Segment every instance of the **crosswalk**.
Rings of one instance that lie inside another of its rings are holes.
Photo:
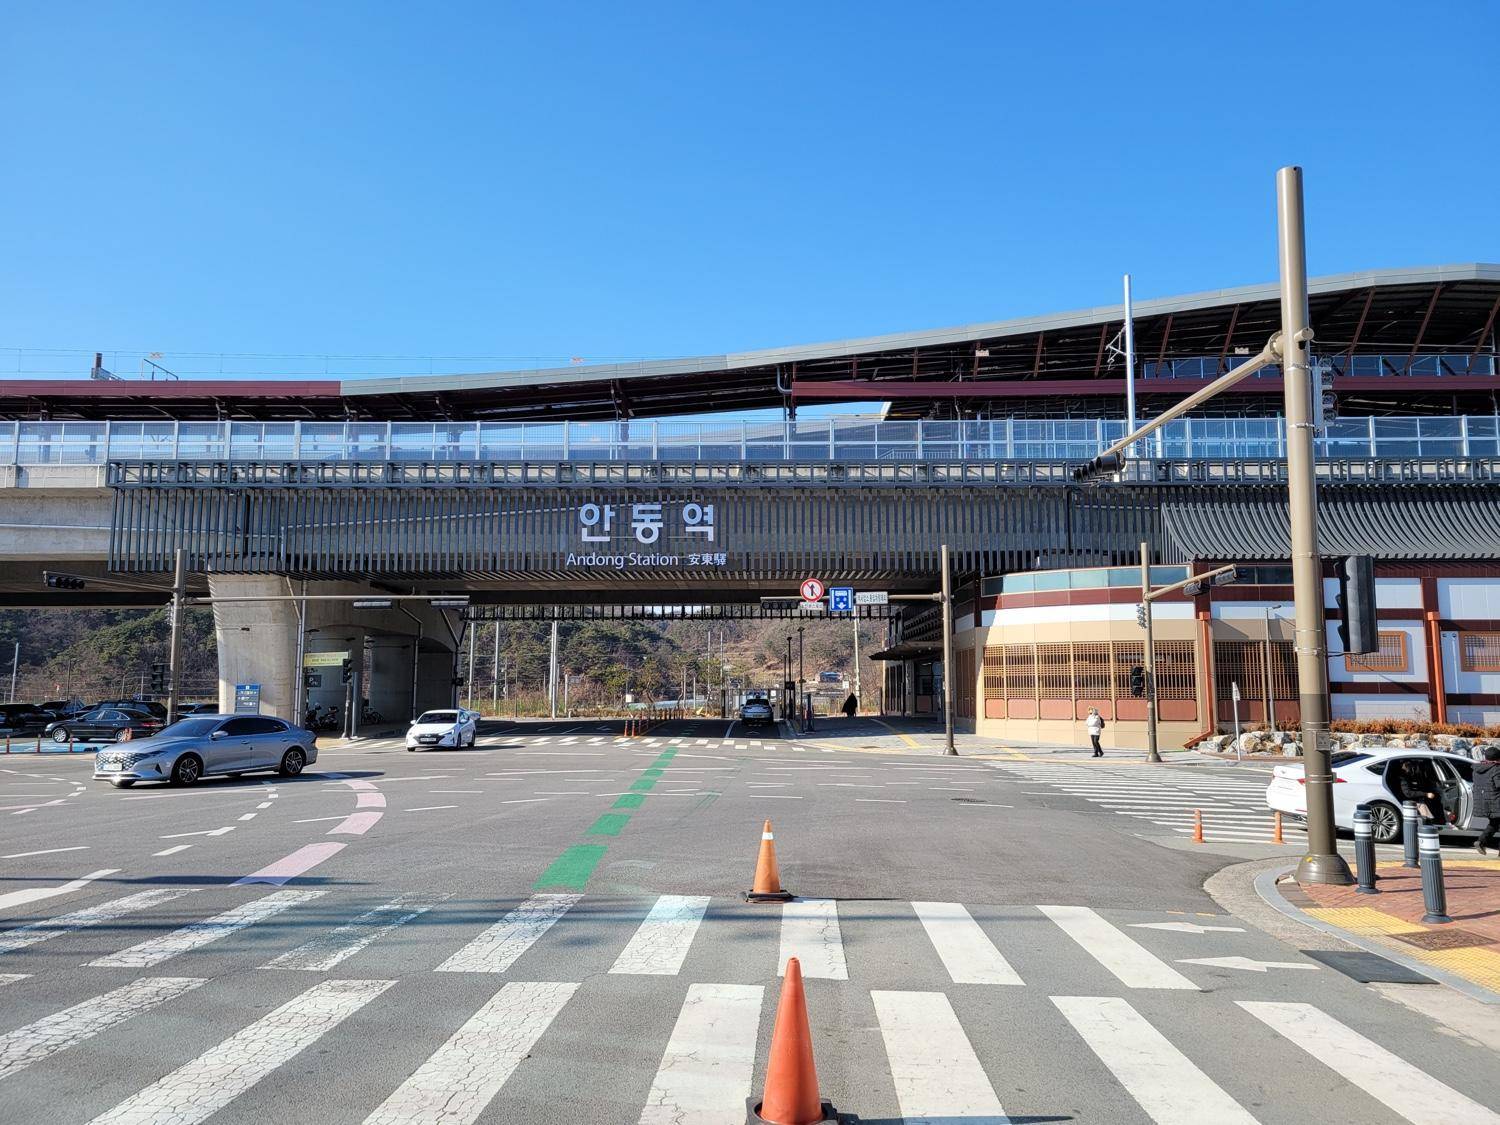
[[[325,1057],[354,1049],[367,1098],[326,1119],[380,1125],[467,1125],[478,1120],[541,1120],[503,1110],[508,1092],[539,1059],[577,1068],[579,1036],[612,1033],[638,1039],[655,1072],[628,1115],[646,1124],[741,1122],[767,1042],[780,970],[797,958],[814,996],[814,1033],[822,1059],[909,1121],[1003,1122],[1007,1113],[1043,1117],[1064,1104],[1016,1079],[1019,1054],[1063,1050],[1072,1068],[1126,1093],[1147,1121],[1254,1123],[1267,1079],[1258,1066],[1319,1065],[1349,1120],[1500,1124],[1486,1097],[1465,1093],[1470,1066],[1404,1058],[1383,1039],[1392,1028],[1288,997],[1246,998],[1192,958],[1205,952],[1255,952],[1259,936],[1226,926],[1198,934],[1075,905],[987,907],[951,902],[800,900],[768,907],[708,896],[663,895],[646,898],[539,893],[508,905],[456,904],[452,894],[410,892],[375,902],[338,891],[203,887],[165,898],[138,893],[0,932],[0,983],[23,1000],[0,1011],[0,1106],[16,1083],[57,1081],[66,1071],[46,1064],[74,1049],[139,1087],[88,1112],[109,1125],[191,1125],[227,1110],[305,1053]],[[145,1057],[121,1050],[112,1038],[158,1018],[179,1029],[198,1017],[224,1026],[212,1041],[167,1035]],[[383,1065],[378,1044],[337,1030],[354,1019],[363,1027],[399,1027],[416,1051]],[[38,1014],[27,990],[47,980],[72,1002]],[[1209,1045],[1256,1041],[1256,1058],[1242,1066]],[[441,995],[440,1017],[412,1023],[405,1014]],[[643,1019],[646,996],[657,996],[672,1018]],[[1074,1089],[1067,1104],[1079,1120],[1101,1119],[1079,1103]],[[842,1020],[872,1029],[870,1035],[844,1035]],[[246,1004],[245,973],[262,1002]]]
[[[1263,843],[1271,841],[1274,815],[1265,802],[1266,776],[1258,774],[1233,775],[1219,768],[1198,777],[1186,770],[1093,764],[1015,763],[993,763],[994,768],[1024,781],[1047,786],[1121,816],[1182,836],[1193,835],[1195,812],[1201,814],[1205,841]],[[1306,831],[1301,824],[1287,819],[1283,826],[1284,835]]]

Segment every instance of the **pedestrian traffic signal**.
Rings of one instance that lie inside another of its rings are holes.
[[[1073,474],[1075,481],[1083,481],[1099,475],[1116,473],[1120,471],[1123,465],[1123,455],[1119,453],[1103,454],[1074,469]]]
[[[150,667],[149,691],[154,694],[165,694],[168,690],[168,681],[169,665],[164,662],[153,662]]]
[[[1338,632],[1345,654],[1367,654],[1379,651],[1379,641],[1373,561],[1372,556],[1349,556],[1338,563],[1338,589],[1336,603],[1340,611]]]
[[[1133,697],[1143,697],[1146,689],[1145,672],[1143,666],[1138,665],[1132,667],[1130,671],[1130,692]]]
[[[79,576],[68,574],[56,574],[44,571],[44,582],[47,587],[56,589],[79,590],[85,588],[86,584],[85,580]]]
[[[1138,624],[1143,629],[1147,627],[1148,615],[1148,608],[1145,601],[1137,604],[1136,617]]]
[[[351,659],[346,658],[342,661],[341,668],[341,683],[346,684],[351,684],[353,680],[353,667]]]

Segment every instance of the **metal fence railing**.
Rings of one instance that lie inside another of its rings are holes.
[[[761,422],[624,421],[620,422],[310,422],[0,421],[0,465],[101,465],[111,462],[551,462],[808,463],[1014,461],[1084,461],[1126,434],[1123,419],[1006,419],[959,421],[900,421],[848,417],[813,421]],[[1318,455],[1338,459],[1475,458],[1500,456],[1500,415],[1342,418],[1327,424],[1318,439]],[[1284,428],[1281,418],[1183,417],[1139,443],[1140,456],[1167,459],[1279,459],[1284,457]]]

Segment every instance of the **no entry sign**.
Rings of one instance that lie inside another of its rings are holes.
[[[801,583],[800,590],[803,601],[818,601],[823,598],[825,591],[824,583],[816,578],[807,578]]]

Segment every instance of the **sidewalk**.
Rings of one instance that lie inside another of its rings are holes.
[[[901,754],[945,754],[945,741],[942,721],[888,716],[857,716],[851,719],[840,716],[818,716],[812,731],[795,737],[798,743],[854,752]],[[954,731],[954,746],[959,756],[1012,761],[1047,760],[1074,760],[1118,764],[1145,762],[1145,750],[1106,749],[1104,758],[1095,759],[1087,746],[1041,745]],[[1177,764],[1205,764],[1217,761],[1186,750],[1162,750],[1164,760]]]
[[[1377,948],[1393,957],[1446,973],[1494,995],[1487,1002],[1500,1004],[1500,858],[1451,858],[1445,853],[1443,864],[1448,913],[1453,922],[1431,926],[1419,922],[1425,912],[1419,870],[1402,867],[1399,859],[1377,862],[1379,895],[1359,895],[1354,887],[1297,884],[1286,878],[1274,887],[1286,904],[1320,923],[1358,939],[1357,944]]]

